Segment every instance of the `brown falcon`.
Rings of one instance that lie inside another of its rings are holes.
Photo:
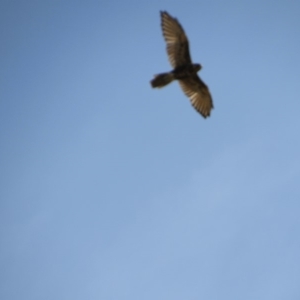
[[[189,43],[184,31],[177,19],[172,17],[165,11],[161,11],[161,24],[163,35],[167,45],[167,51],[170,63],[174,69],[169,72],[156,75],[151,82],[152,88],[161,88],[168,84],[174,80],[178,80],[183,91],[189,98],[194,108],[205,118],[210,115],[210,112],[213,107],[212,97],[206,84],[201,80],[197,74],[198,71],[202,68],[200,64],[193,64],[189,52]]]

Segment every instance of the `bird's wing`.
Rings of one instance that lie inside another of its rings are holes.
[[[171,17],[167,12],[163,11],[161,13],[161,25],[163,33],[164,38],[167,44],[167,51],[170,62],[173,68],[174,68],[191,63],[191,59],[189,51],[189,43],[184,31],[182,27],[176,18]]]
[[[179,83],[181,87],[184,92],[189,98],[194,108],[205,118],[210,115],[210,112],[213,107],[213,104],[211,95],[208,88],[204,82],[195,74],[195,75],[189,77],[184,79],[179,80]]]

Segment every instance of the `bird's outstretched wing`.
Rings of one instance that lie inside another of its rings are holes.
[[[179,80],[179,83],[181,87],[184,92],[189,98],[194,108],[205,118],[209,116],[210,114],[211,109],[213,108],[213,104],[211,96],[208,88],[204,82],[195,74],[195,75],[189,77],[184,79]]]
[[[179,67],[185,65],[192,63],[189,51],[189,43],[184,31],[177,19],[172,17],[165,11],[161,11],[161,25],[163,33],[164,38],[167,44],[167,51],[170,62],[173,68]]]

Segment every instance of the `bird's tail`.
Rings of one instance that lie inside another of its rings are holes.
[[[168,84],[174,80],[174,74],[170,72],[168,73],[163,73],[156,75],[155,76],[153,80],[151,82],[152,87],[155,88],[159,88],[163,87]]]

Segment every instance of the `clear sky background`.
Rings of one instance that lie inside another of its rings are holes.
[[[155,299],[174,300],[232,300],[237,299],[254,300],[300,299],[300,50],[300,1],[161,1],[121,1],[1,1],[0,6],[0,199],[0,298],[4,300],[89,300],[151,300]],[[194,110],[176,82],[160,90],[151,89],[149,82],[154,74],[170,70],[160,26],[159,10],[165,10],[179,19],[189,37],[192,60],[203,65],[200,75],[210,88],[215,106],[210,118],[204,119]]]

